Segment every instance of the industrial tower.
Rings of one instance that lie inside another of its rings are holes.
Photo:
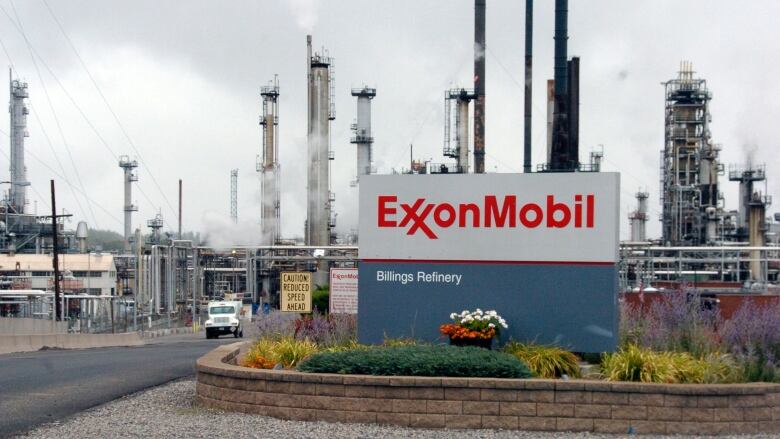
[[[29,112],[25,100],[29,97],[27,83],[12,79],[11,68],[9,71],[10,103],[9,107],[10,119],[10,191],[9,202],[11,207],[16,213],[23,214],[26,203],[26,188],[29,184],[26,179],[26,170],[24,158],[24,138],[29,136],[27,129],[27,116]]]
[[[232,222],[235,224],[238,222],[237,201],[238,172],[238,169],[232,169],[230,173],[230,214]]]
[[[132,221],[131,216],[132,212],[137,211],[138,207],[132,204],[132,182],[138,181],[138,176],[133,170],[139,166],[136,160],[130,160],[128,156],[124,155],[119,157],[119,167],[123,169],[124,173],[124,253],[127,254],[131,253],[130,238],[131,240]]]
[[[362,88],[351,89],[351,95],[357,97],[357,118],[356,123],[352,124],[351,129],[355,134],[349,142],[357,145],[357,171],[356,182],[358,182],[361,175],[369,175],[374,173],[373,162],[373,149],[372,151],[373,140],[371,126],[371,101],[376,95],[376,89],[365,86]]]
[[[308,96],[308,130],[307,134],[308,156],[308,164],[306,244],[312,246],[328,246],[331,242],[331,229],[336,226],[332,208],[336,197],[330,190],[330,162],[334,157],[330,149],[330,121],[335,120],[335,104],[333,98],[333,60],[324,53],[312,53],[312,36],[307,34]]]
[[[647,200],[649,196],[649,193],[645,191],[638,191],[635,196],[637,200],[637,209],[629,214],[630,226],[630,240],[633,242],[639,242],[646,241],[646,224],[648,219],[647,208]]]
[[[163,218],[161,213],[157,213],[153,219],[147,220],[147,226],[151,231],[149,238],[149,245],[159,245],[161,242],[161,230],[164,224]]]
[[[457,173],[469,173],[469,103],[473,100],[477,100],[477,95],[474,90],[462,89],[451,89],[445,92],[445,103],[444,146],[443,155],[447,157],[451,157],[456,159],[456,165],[455,169]],[[452,133],[452,128],[453,122],[455,127],[455,137],[453,142]]]
[[[279,86],[276,76],[272,84],[261,88],[261,96],[263,100],[263,113],[260,119],[260,124],[263,128],[262,145],[262,157],[258,157],[256,170],[262,173],[261,188],[262,196],[261,224],[263,245],[274,245],[280,237],[280,192],[279,188],[280,170],[278,159],[278,108]]]
[[[722,216],[721,197],[718,184],[718,176],[724,170],[718,159],[720,147],[711,142],[709,126],[711,119],[709,104],[711,97],[704,79],[694,78],[691,62],[682,62],[678,77],[663,83],[665,90],[665,143],[661,155],[661,190],[663,242],[675,246],[698,246],[713,242],[718,239],[716,226]]]

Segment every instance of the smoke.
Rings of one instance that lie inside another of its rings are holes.
[[[319,0],[288,0],[288,4],[298,26],[306,32],[313,32],[314,27],[318,21],[318,13],[320,2]]]
[[[262,245],[262,236],[259,222],[255,219],[245,220],[239,220],[238,223],[233,223],[229,216],[220,213],[212,210],[209,210],[203,213],[202,221],[204,230],[204,236],[203,241],[209,246],[219,250],[226,250],[238,245]]]
[[[476,41],[474,44],[474,60],[477,61],[484,59],[485,55],[485,47]]]
[[[758,150],[758,143],[754,140],[750,140],[742,144],[742,149],[744,157],[746,169],[750,169],[755,162],[756,154]]]

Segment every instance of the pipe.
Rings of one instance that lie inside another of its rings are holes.
[[[523,164],[524,173],[528,173],[532,172],[531,166],[532,145],[531,147],[532,131],[532,69],[533,27],[533,0],[526,0],[525,42],[525,75],[524,98],[524,166]]]
[[[475,41],[474,48],[475,52],[474,59],[474,88],[476,96],[474,110],[474,173],[484,173],[484,163],[485,147],[484,143],[485,131],[485,58],[486,53],[485,28],[486,0],[475,0]]]

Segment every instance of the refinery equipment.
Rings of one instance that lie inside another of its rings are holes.
[[[445,113],[444,136],[444,144],[443,155],[446,157],[453,157],[456,161],[454,173],[469,173],[469,103],[477,98],[476,93],[472,90],[462,89],[450,89],[445,92]],[[452,127],[454,124],[454,140],[452,133]]]
[[[475,0],[475,8],[474,75],[473,79],[474,83],[475,104],[474,105],[474,173],[484,173],[485,137],[485,93],[486,71],[485,67],[486,47],[486,0]]]
[[[357,97],[357,118],[356,122],[352,124],[351,128],[355,135],[351,138],[350,143],[356,144],[357,148],[357,167],[356,182],[359,182],[360,176],[374,174],[376,171],[373,165],[373,139],[371,127],[371,101],[376,95],[376,89],[365,86],[351,90],[351,95]]]
[[[648,219],[647,206],[647,201],[649,196],[648,192],[640,191],[635,194],[638,206],[636,210],[629,214],[630,226],[630,241],[635,242],[642,242],[647,240],[646,233],[646,224]]]
[[[134,170],[139,166],[136,160],[130,160],[128,156],[124,155],[119,157],[119,167],[123,169],[124,175],[124,252],[127,254],[131,253],[132,212],[137,211],[138,207],[132,204],[132,183],[139,180],[137,174]]]
[[[755,208],[758,202],[764,203],[764,208],[771,203],[771,198],[763,195],[754,188],[755,184],[762,181],[766,183],[765,165],[761,165],[755,166],[750,163],[743,167],[729,165],[729,180],[739,182],[739,200],[738,215],[736,223],[736,239],[740,241],[754,241],[757,239],[749,233],[751,221],[751,215],[760,213]],[[763,219],[764,214],[759,217]]]
[[[87,251],[88,227],[86,221],[80,221],[77,226],[76,232],[75,233],[75,237],[78,244],[78,253],[86,253]]]
[[[238,221],[237,201],[238,179],[238,169],[232,169],[230,173],[230,214],[231,220],[235,225]]]
[[[579,170],[580,166],[579,161],[579,58],[575,57],[569,60],[567,50],[568,0],[555,0],[555,33],[554,84],[552,131],[550,138],[550,146],[549,163],[540,170],[559,172],[570,172]]]
[[[26,189],[30,184],[27,180],[25,160],[25,138],[29,136],[27,129],[27,116],[29,112],[26,101],[29,97],[28,87],[26,83],[12,77],[9,69],[9,107],[10,181],[4,181],[0,183],[9,185],[9,190],[3,197],[2,205],[0,205],[0,253],[43,253],[51,250],[53,233],[52,222],[56,224],[60,238],[58,248],[68,251],[75,248],[74,231],[64,230],[64,224],[61,220],[71,215],[58,215],[58,220],[53,221],[51,217],[25,213],[27,201]]]
[[[280,237],[280,168],[278,160],[278,107],[279,87],[277,78],[274,78],[273,83],[260,89],[263,102],[263,113],[260,119],[260,124],[263,128],[262,143],[262,157],[258,157],[256,170],[262,173],[262,204],[261,217],[262,241],[264,245],[274,245]]]
[[[154,218],[147,221],[147,226],[150,230],[150,235],[148,239],[149,244],[156,245],[161,243],[161,230],[164,224],[162,214],[158,213]]]
[[[335,111],[333,81],[333,60],[324,53],[312,53],[312,36],[307,34],[308,92],[308,130],[307,134],[308,156],[307,215],[305,239],[308,246],[328,246],[332,241],[331,230],[335,225],[335,216],[333,212],[334,195],[330,189],[330,160],[334,159],[330,146],[330,122],[335,119]]]
[[[24,214],[26,202],[26,188],[31,183],[27,182],[25,160],[24,139],[29,136],[27,129],[27,117],[29,111],[25,101],[29,96],[27,83],[12,79],[10,68],[9,71],[10,97],[9,111],[10,115],[10,189],[9,204],[14,213]]]
[[[724,170],[718,159],[721,146],[712,144],[709,127],[710,117],[709,104],[711,97],[704,79],[694,78],[691,62],[683,62],[677,78],[663,83],[665,90],[665,143],[661,155],[662,240],[669,245],[705,245],[718,240],[717,236],[707,234],[707,221],[716,221],[721,215],[721,196],[717,178]],[[714,215],[715,219],[708,219]]]

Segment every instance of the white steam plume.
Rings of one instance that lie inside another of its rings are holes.
[[[318,13],[320,2],[320,0],[288,0],[288,4],[292,13],[295,17],[296,23],[301,29],[307,32],[312,32],[314,27],[318,21]]]

